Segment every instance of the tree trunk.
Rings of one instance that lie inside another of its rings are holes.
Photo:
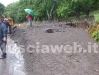
[[[80,12],[78,11],[77,10],[76,15],[77,20],[80,20]]]
[[[86,18],[88,21],[89,15],[89,10],[88,10],[84,13],[86,13]]]
[[[52,14],[54,6],[50,11],[46,10],[48,18],[48,20],[52,20]]]
[[[80,10],[79,1],[76,5],[76,16],[77,20],[80,20]]]
[[[47,11],[49,10],[46,10],[49,22],[51,20],[51,16],[49,12]]]

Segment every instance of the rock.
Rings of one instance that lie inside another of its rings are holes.
[[[99,71],[98,69],[97,69],[98,70],[93,70],[97,72]]]
[[[11,30],[12,34],[16,32],[17,30],[17,26],[12,26]]]
[[[53,33],[54,31],[54,30],[50,28],[46,28],[45,31],[47,33]]]
[[[16,26],[12,26],[12,30],[16,29],[18,27]]]
[[[85,21],[81,21],[77,23],[76,26],[77,28],[81,28],[86,29],[88,27],[88,23]]]
[[[72,26],[72,23],[71,22],[67,22],[66,25]]]

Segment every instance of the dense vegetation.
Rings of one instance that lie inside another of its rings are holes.
[[[95,14],[94,17],[94,22],[89,29],[89,31],[88,31],[91,36],[95,41],[99,42],[99,14]]]
[[[70,16],[77,16],[75,17],[79,20],[80,19],[80,15],[83,13],[86,14],[86,17],[90,17],[89,16],[90,11],[95,10],[99,8],[99,1],[97,0],[21,0],[10,4],[6,7],[3,6],[5,5],[1,4],[0,5],[0,14],[4,13],[5,14],[9,17],[9,16],[13,18],[15,22],[22,22],[26,21],[26,17],[25,19],[26,14],[24,10],[26,8],[32,9],[34,11],[35,15],[35,20],[44,20],[42,19],[49,20],[63,18],[68,18]],[[5,8],[5,12],[4,11]]]
[[[1,2],[0,4],[0,14],[3,14],[4,12],[5,7]]]

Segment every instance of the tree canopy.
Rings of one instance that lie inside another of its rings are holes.
[[[10,4],[6,7],[3,6],[5,5],[0,4],[0,14],[4,13],[4,7],[5,9],[5,13],[8,17],[12,17],[13,18],[15,22],[22,22],[26,21],[26,17],[25,17],[27,13],[23,10],[27,8],[28,8],[33,10],[35,14],[35,20],[43,20],[43,19],[47,20],[51,20],[55,18],[68,18],[70,16],[76,16],[77,19],[80,19],[81,12],[82,13],[86,14],[87,18],[88,17],[91,10],[94,10],[99,8],[99,1],[97,0],[20,0],[18,1]]]
[[[0,4],[0,14],[1,16],[4,12],[5,7],[1,2]]]

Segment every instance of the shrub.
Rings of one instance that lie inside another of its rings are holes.
[[[92,37],[95,41],[99,42],[99,14],[95,14],[94,17],[95,22],[94,22],[92,26],[89,30],[88,32]]]

